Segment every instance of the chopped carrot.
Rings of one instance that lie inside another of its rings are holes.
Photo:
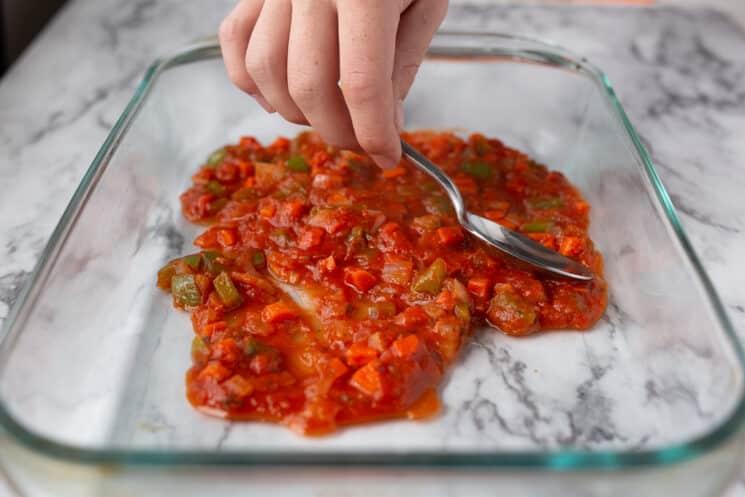
[[[478,192],[478,186],[474,178],[470,176],[460,176],[452,179],[456,185],[461,193],[461,194],[466,195],[474,194]]]
[[[236,242],[236,237],[234,229],[220,229],[217,233],[216,240],[223,248],[233,246]]]
[[[351,366],[358,366],[363,365],[377,358],[378,352],[372,348],[358,343],[354,343],[347,348],[346,357],[347,363]]]
[[[275,323],[291,319],[298,317],[297,311],[290,306],[290,305],[283,301],[279,301],[268,305],[262,309],[261,314],[262,320],[267,323]]]
[[[243,184],[243,188],[251,188],[255,186],[255,178],[252,176],[246,178]]]
[[[201,248],[215,248],[218,246],[217,237],[217,229],[213,228],[210,228],[200,235],[194,240],[194,245]]]
[[[407,359],[411,358],[418,352],[420,344],[419,339],[416,335],[410,334],[393,342],[391,348],[394,354],[400,358]]]
[[[440,243],[444,245],[452,245],[456,244],[460,242],[464,239],[464,234],[462,230],[459,226],[448,226],[439,228],[435,231],[437,238]]]
[[[506,218],[501,218],[503,219],[495,219],[494,221],[507,228],[513,230],[517,228],[518,224]]]
[[[588,213],[590,209],[590,205],[583,201],[577,201],[575,204],[575,209],[578,213],[583,214],[583,215]]]
[[[192,180],[194,184],[199,185],[206,185],[213,178],[214,174],[214,168],[204,168],[192,176]]]
[[[209,323],[203,326],[201,336],[206,337],[210,337],[216,332],[223,330],[227,328],[227,321],[216,321],[218,322]]]
[[[377,360],[373,360],[355,372],[349,381],[350,385],[366,395],[378,400],[383,397],[383,379],[379,369],[380,365]]]
[[[345,283],[353,287],[357,290],[362,293],[366,292],[376,284],[377,280],[375,276],[369,272],[363,269],[355,267],[347,267],[345,270],[344,279]]]
[[[348,371],[348,367],[338,358],[334,357],[327,363],[325,371],[330,378],[336,379],[344,375]]]
[[[382,171],[382,176],[387,179],[391,179],[406,174],[406,168],[399,166],[392,169]]]
[[[485,277],[474,277],[468,280],[467,287],[468,291],[474,295],[479,298],[485,299],[489,298],[491,287],[489,279]]]
[[[301,200],[291,200],[283,203],[282,206],[282,212],[283,218],[286,218],[288,220],[298,220],[302,216],[305,211],[305,203]]]
[[[276,210],[276,206],[272,203],[263,203],[258,210],[259,215],[265,218],[271,218],[275,214]]]

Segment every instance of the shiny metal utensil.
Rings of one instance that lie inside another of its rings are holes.
[[[485,242],[510,255],[534,266],[559,275],[579,280],[593,280],[593,273],[586,267],[575,261],[545,247],[539,243],[523,235],[502,226],[483,217],[471,213],[466,210],[464,201],[457,187],[446,174],[426,157],[409,144],[402,140],[402,148],[404,156],[421,169],[426,172],[442,186],[448,195],[461,225],[470,233]]]

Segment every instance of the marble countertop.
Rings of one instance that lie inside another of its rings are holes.
[[[745,265],[741,254],[745,252],[745,140],[745,32],[724,14],[710,9],[657,7],[642,11],[636,8],[605,8],[599,7],[481,6],[453,5],[444,26],[508,32],[551,40],[589,58],[608,73],[672,196],[689,235],[739,331],[745,332],[745,293],[741,286]],[[0,185],[6,186],[0,196],[0,320],[4,319],[83,174],[152,59],[195,38],[213,33],[232,0],[205,2],[170,0],[72,0],[0,83]],[[745,476],[727,495],[745,497]]]

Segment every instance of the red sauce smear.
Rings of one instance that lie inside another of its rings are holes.
[[[303,133],[293,140],[280,138],[266,148],[250,136],[215,152],[193,177],[193,186],[180,196],[185,217],[208,227],[194,242],[202,251],[169,262],[158,274],[158,286],[172,293],[175,306],[190,311],[195,335],[192,347],[193,364],[186,377],[188,401],[206,413],[233,419],[278,422],[306,435],[327,433],[341,426],[389,418],[430,416],[439,410],[436,387],[475,327],[486,324],[508,335],[523,336],[542,330],[588,329],[602,316],[607,298],[601,256],[587,235],[589,206],[561,173],[552,171],[499,141],[475,134],[465,140],[451,133],[423,131],[402,136],[450,175],[465,198],[469,210],[518,231],[588,266],[597,276],[590,282],[573,281],[544,274],[484,245],[462,230],[443,191],[425,174],[403,159],[395,169],[383,172],[366,156],[330,148],[315,133]]]

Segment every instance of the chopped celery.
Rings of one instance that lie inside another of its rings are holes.
[[[264,266],[266,262],[266,258],[265,254],[261,251],[256,251],[252,256],[252,262],[255,268],[256,267],[262,267]]]
[[[181,305],[188,306],[198,306],[201,302],[201,293],[197,287],[194,275],[188,274],[177,274],[179,275],[174,275],[171,281],[171,289],[173,296],[175,302]]]
[[[228,153],[224,147],[213,151],[209,156],[207,160],[206,165],[210,167],[215,167],[221,163],[224,159]]]
[[[287,167],[291,170],[297,172],[309,172],[309,167],[305,160],[302,156],[293,156],[288,159],[287,163]]]
[[[172,283],[172,279],[176,273],[176,269],[173,264],[173,262],[169,262],[169,263],[159,270],[157,274],[157,286],[164,290],[170,290]]]
[[[220,195],[224,193],[225,192],[225,188],[223,185],[216,181],[213,180],[208,182],[206,186],[207,191],[215,195]]]
[[[217,261],[218,256],[220,255],[216,252],[210,251],[204,251],[202,255],[205,267],[210,273],[218,273],[223,270],[224,270],[225,266]]]
[[[534,221],[526,223],[521,226],[522,231],[529,233],[542,233],[547,231],[553,227],[554,223],[550,221]]]
[[[563,207],[565,202],[560,198],[532,198],[527,200],[528,203],[531,207],[539,209],[546,209],[550,208]]]
[[[182,261],[187,265],[196,271],[200,268],[202,259],[200,254],[191,254],[186,256],[182,257]]]
[[[493,172],[492,167],[488,164],[480,162],[473,162],[469,163],[462,163],[460,170],[470,175],[479,180],[487,180],[492,176]]]
[[[417,277],[412,286],[412,290],[419,292],[426,292],[434,295],[438,293],[447,274],[447,267],[445,261],[439,257],[426,269]]]
[[[233,307],[241,302],[241,297],[231,278],[227,273],[223,271],[213,280],[214,287],[220,298],[226,306]]]

